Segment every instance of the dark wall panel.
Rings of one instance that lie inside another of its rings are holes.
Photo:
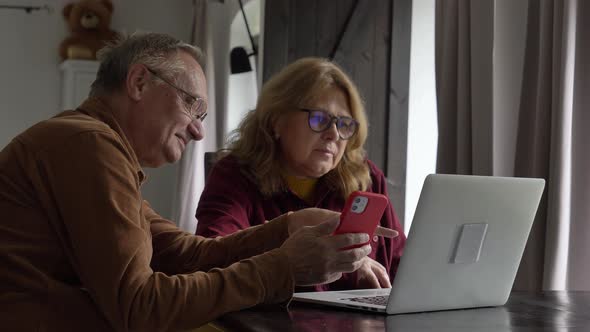
[[[405,210],[407,148],[408,116],[409,84],[411,33],[412,0],[395,0],[392,14],[391,41],[390,81],[388,130],[387,167],[386,172],[389,183],[388,190],[391,201],[395,203],[396,211],[399,218],[403,222]]]
[[[264,42],[263,57],[264,61],[263,70],[263,81],[266,82],[273,74],[277,72],[285,65],[290,62],[288,56],[289,38],[288,38],[290,18],[290,8],[291,2],[280,0],[278,1],[266,1],[264,23]]]

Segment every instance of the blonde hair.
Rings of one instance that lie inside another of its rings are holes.
[[[258,185],[262,193],[268,197],[287,188],[280,173],[280,147],[273,133],[274,126],[281,117],[296,109],[316,100],[329,88],[336,87],[342,90],[347,97],[351,115],[359,124],[357,133],[349,139],[343,156],[336,168],[325,174],[322,178],[332,190],[339,191],[344,199],[354,190],[366,190],[371,183],[364,145],[367,136],[368,126],[363,103],[357,88],[341,68],[327,59],[310,57],[300,59],[287,66],[269,80],[263,87],[255,110],[249,112],[230,136],[228,148],[224,154],[230,154],[236,157],[242,166],[242,172]]]

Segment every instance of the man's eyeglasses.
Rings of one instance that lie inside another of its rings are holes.
[[[340,117],[334,116],[327,112],[322,110],[314,110],[301,108],[298,110],[308,113],[308,124],[311,130],[315,132],[321,132],[325,131],[331,127],[333,123],[336,123],[337,130],[340,138],[346,140],[350,138],[356,134],[359,125],[357,121],[350,117]]]
[[[150,68],[146,67],[150,73],[162,81],[166,83],[182,94],[184,98],[182,98],[187,107],[185,113],[194,120],[198,120],[203,121],[207,114],[206,110],[207,106],[204,99],[200,97],[192,95],[183,89],[180,88],[174,84],[167,80]]]

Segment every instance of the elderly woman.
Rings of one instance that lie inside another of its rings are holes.
[[[315,207],[338,211],[342,210],[346,199],[351,192],[358,190],[387,194],[384,174],[367,158],[363,146],[367,136],[368,126],[363,104],[356,86],[339,67],[328,60],[317,58],[303,58],[287,66],[264,85],[256,109],[248,114],[230,139],[229,147],[212,169],[201,197],[196,214],[198,221],[197,234],[212,237],[229,234],[245,228],[263,223],[285,213],[309,207]],[[332,290],[391,287],[390,280],[395,274],[405,241],[404,234],[390,203],[379,225],[397,230],[400,235],[393,239],[374,237],[371,241],[372,251],[356,272],[344,275],[341,279],[330,284],[315,286],[315,290]]]

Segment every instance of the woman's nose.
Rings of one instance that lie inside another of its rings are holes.
[[[339,135],[336,123],[334,120],[329,127],[323,132],[323,135],[324,139],[329,140],[337,140],[339,139]]]

